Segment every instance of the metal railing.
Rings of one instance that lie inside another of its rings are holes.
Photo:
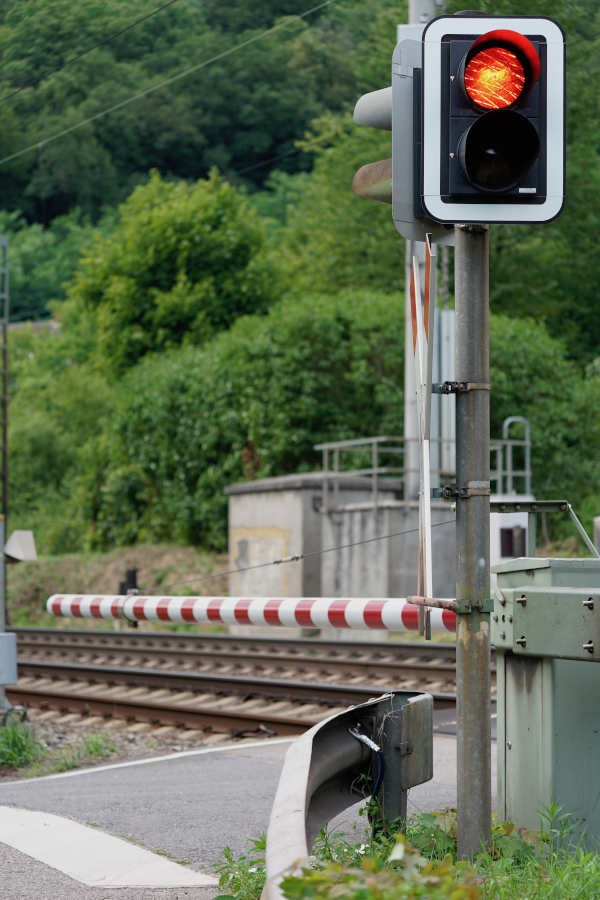
[[[493,494],[522,495],[531,495],[531,447],[530,426],[528,420],[519,416],[511,416],[504,420],[502,427],[502,439],[490,441],[490,451],[493,462],[490,474],[491,489]],[[511,429],[514,424],[523,426],[524,432],[524,439],[517,439],[509,437]],[[515,464],[521,465],[515,469]]]
[[[339,506],[339,490],[340,480],[365,477],[365,489],[371,492],[373,506],[378,506],[380,488],[390,490],[394,484],[397,490],[401,491],[405,470],[403,466],[380,465],[381,458],[387,455],[404,457],[404,438],[384,435],[358,439],[324,443],[315,445],[315,450],[322,450],[323,466],[323,510],[329,509],[329,496],[332,488],[334,507]],[[371,466],[348,469],[340,469],[340,456],[341,452],[366,452],[370,454]]]
[[[323,512],[341,508],[346,504],[340,503],[340,487],[349,479],[364,479],[364,489],[370,493],[371,502],[374,507],[379,505],[382,491],[402,497],[406,474],[415,471],[403,465],[405,448],[408,443],[418,443],[418,439],[404,438],[400,436],[379,435],[371,437],[317,444],[314,448],[322,452],[323,496],[322,506]],[[492,494],[526,496],[531,495],[531,446],[530,427],[527,420],[517,415],[504,420],[502,428],[502,438],[490,441],[490,481]],[[350,453],[368,456],[370,464],[356,467],[346,467],[343,457]],[[431,473],[432,484],[439,483],[455,474],[432,466]],[[518,439],[509,436],[514,425],[521,425],[524,429],[524,439]],[[430,444],[448,444],[448,439],[432,438]]]

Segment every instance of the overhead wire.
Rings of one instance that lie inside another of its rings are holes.
[[[357,546],[376,542],[413,533],[419,532],[420,528],[416,527],[356,541],[304,553],[294,554],[263,563],[259,563],[244,567],[180,579],[165,588],[167,589],[182,584],[193,584],[207,580],[246,572],[272,566],[301,561],[313,557]],[[431,524],[432,528],[439,527],[450,524],[455,524],[456,520],[453,519]]]
[[[170,85],[200,70],[217,61],[227,57],[238,51],[278,31],[288,27],[293,23],[290,19],[302,19],[337,1],[335,0],[325,0],[321,3],[303,12],[299,13],[280,22],[270,28],[218,53],[211,57],[133,95],[59,132],[33,143],[22,149],[0,159],[0,166],[22,156],[29,152],[43,147],[136,101],[145,97],[154,92]]]
[[[128,32],[141,23],[153,17],[158,13],[171,6],[179,0],[170,0],[145,15],[140,17],[121,29],[106,36],[89,48],[69,58],[61,65],[44,73],[40,78],[28,84],[23,85],[14,91],[0,98],[0,104],[1,104],[21,93],[25,90],[35,87],[43,80],[48,79],[55,75],[71,64],[81,59],[90,53],[107,43]]]
[[[232,170],[231,175],[241,175],[253,170],[260,168],[266,165],[269,165],[285,158],[304,152],[311,152],[302,147],[296,147],[279,155],[278,155],[247,166],[241,169]]]

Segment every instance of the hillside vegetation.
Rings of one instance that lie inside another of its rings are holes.
[[[10,236],[13,319],[55,317],[60,330],[11,329],[10,528],[34,528],[41,552],[62,553],[152,542],[178,542],[221,551],[226,547],[224,486],[231,481],[316,468],[313,443],[402,430],[404,244],[393,228],[389,207],[358,199],[349,190],[358,166],[390,155],[390,135],[352,125],[351,107],[358,94],[389,84],[395,22],[406,20],[406,9],[376,0],[334,0],[309,13],[287,0],[261,0],[260,4],[178,1],[155,13],[139,0],[53,4],[51,17],[42,0],[0,3],[0,119],[0,230]],[[558,18],[568,41],[567,205],[561,218],[545,226],[495,226],[491,236],[492,368],[492,435],[507,415],[525,415],[532,425],[534,490],[539,497],[567,497],[589,523],[600,510],[600,356],[600,322],[596,310],[600,192],[597,79],[600,14],[591,0],[531,0],[526,12]],[[517,0],[481,0],[475,7],[501,14],[524,13]]]

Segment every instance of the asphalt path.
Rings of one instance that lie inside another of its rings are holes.
[[[279,777],[289,740],[266,740],[259,742],[214,747],[136,763],[110,765],[19,782],[0,783],[0,805],[45,812],[73,819],[185,863],[195,869],[214,874],[214,866],[223,861],[223,849],[229,845],[234,855],[248,852],[251,840],[265,833]],[[220,892],[210,888],[185,888],[170,892],[159,889],[113,889],[85,888],[58,872],[0,843],[0,896],[18,900],[68,900],[72,897],[99,900],[141,900],[148,898],[199,898],[207,900]],[[456,806],[456,739],[450,734],[434,735],[434,779],[409,791],[409,813]],[[365,827],[365,817],[358,817],[358,804],[333,821],[331,828],[357,840]],[[495,772],[495,744],[491,745]]]

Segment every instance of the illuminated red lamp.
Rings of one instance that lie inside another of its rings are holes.
[[[488,32],[477,39],[471,47],[464,61],[463,83],[465,92],[472,103],[477,107],[488,110],[506,109],[512,107],[522,98],[527,95],[536,83],[540,70],[540,61],[537,51],[529,39],[515,31],[501,29]]]

